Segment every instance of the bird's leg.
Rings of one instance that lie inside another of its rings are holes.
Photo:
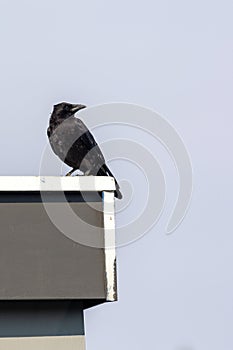
[[[64,176],[71,176],[72,174],[76,169],[73,169]]]

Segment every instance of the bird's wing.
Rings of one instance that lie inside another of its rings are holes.
[[[85,146],[86,151],[92,151],[88,154],[87,154],[85,158],[91,163],[90,165],[95,167],[99,165],[102,166],[105,162],[104,156],[103,155],[95,139],[92,134],[87,127],[80,119],[76,118],[75,117],[75,121],[78,128],[81,136],[80,136],[78,141],[77,146],[83,145],[84,148]],[[74,146],[75,148],[75,143]]]

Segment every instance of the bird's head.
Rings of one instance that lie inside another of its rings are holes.
[[[54,104],[53,114],[55,114],[57,118],[66,119],[73,115],[80,110],[84,108],[86,108],[86,106],[81,104],[74,104],[63,102],[55,105]]]

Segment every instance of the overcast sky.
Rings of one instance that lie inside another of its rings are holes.
[[[119,302],[112,304],[102,305],[85,312],[87,350],[149,349],[164,350],[233,350],[233,279],[232,186],[233,170],[231,153],[233,146],[232,136],[233,46],[233,3],[229,0],[190,0],[125,1],[33,0],[0,0],[0,40],[1,44],[0,69],[0,109],[1,175],[35,175],[39,173],[39,166],[43,150],[47,142],[45,131],[53,104],[63,101],[82,103],[92,107],[97,104],[121,101],[135,103],[155,110],[161,114],[172,124],[182,137],[192,161],[194,186],[192,201],[186,218],[172,235],[166,236],[165,230],[178,190],[177,174],[171,159],[164,148],[146,134],[140,133],[140,139],[159,160],[165,174],[167,186],[167,196],[164,212],[156,226],[141,239],[118,250],[118,268]],[[141,190],[145,184],[138,170],[134,169],[130,163],[116,160],[110,165],[119,180],[126,179],[136,187],[128,215],[133,215],[141,205]],[[139,137],[138,131],[117,126],[97,128],[94,135],[101,141],[124,134],[137,141]],[[124,212],[117,215],[117,226],[125,220]]]

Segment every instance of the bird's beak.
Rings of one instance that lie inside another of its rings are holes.
[[[81,104],[73,104],[71,110],[71,112],[75,113],[79,110],[85,108],[86,108],[86,106]]]

